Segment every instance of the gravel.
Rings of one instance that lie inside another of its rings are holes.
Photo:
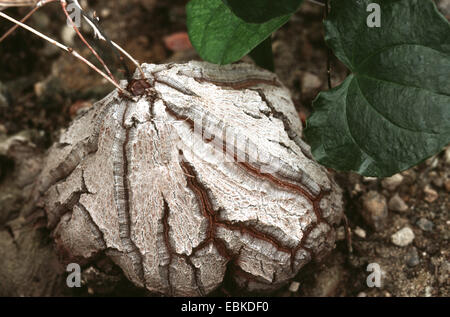
[[[383,195],[375,191],[370,191],[363,196],[363,209],[361,212],[363,217],[367,224],[377,231],[381,230],[384,226],[386,222],[388,215],[388,211],[386,199]]]
[[[354,230],[354,233],[359,237],[363,239],[367,238],[366,237],[366,231],[363,229],[357,226]]]
[[[420,262],[419,255],[417,250],[414,246],[406,255],[406,263],[408,267],[414,267],[421,263]]]
[[[407,227],[405,227],[395,233],[391,236],[391,240],[393,244],[400,247],[404,247],[412,243],[415,237],[414,233],[411,228]]]
[[[404,178],[401,174],[396,174],[392,176],[384,179],[381,182],[382,187],[390,191],[394,191],[402,182]]]
[[[391,197],[388,203],[388,206],[389,210],[399,212],[405,212],[408,210],[408,206],[401,197],[397,194],[395,194],[395,195]]]
[[[291,283],[289,287],[289,291],[294,293],[298,291],[299,289],[300,283],[295,281]]]
[[[432,231],[434,227],[434,223],[431,221],[425,218],[420,218],[416,223],[417,226],[424,231],[425,231],[429,232]]]
[[[430,203],[434,202],[438,197],[438,193],[433,189],[432,189],[430,185],[426,185],[424,189],[424,193],[425,195],[424,200]]]

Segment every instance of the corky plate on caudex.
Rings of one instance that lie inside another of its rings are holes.
[[[341,191],[325,169],[312,160],[308,146],[300,139],[302,126],[287,90],[272,73],[248,64],[221,66],[200,62],[191,62],[186,64],[142,65],[147,81],[137,81],[132,90],[137,95],[131,100],[114,91],[73,122],[49,150],[44,167],[36,187],[36,193],[44,206],[56,245],[66,260],[88,264],[100,251],[117,264],[134,284],[155,293],[173,296],[195,296],[206,295],[221,285],[225,279],[233,279],[239,287],[251,291],[273,290],[287,283],[309,260],[321,260],[335,245],[335,226],[340,222],[343,212]]]

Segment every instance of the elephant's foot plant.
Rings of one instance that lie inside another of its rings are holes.
[[[322,259],[335,245],[335,228],[343,214],[341,191],[325,169],[311,159],[309,148],[300,138],[302,127],[287,90],[272,73],[244,64],[221,67],[206,63],[192,62],[187,64],[143,65],[148,85],[132,100],[120,97],[116,90],[74,122],[49,151],[36,191],[41,198],[57,245],[68,262],[86,263],[102,252],[113,260],[135,284],[157,293],[180,296],[206,295],[223,283],[225,275],[241,287],[250,291],[273,290],[287,283],[309,261]]]
[[[43,207],[56,245],[65,261],[89,265],[102,254],[112,260],[134,284],[155,293],[170,295],[207,295],[230,278],[241,288],[250,291],[276,290],[295,276],[307,262],[323,258],[335,245],[335,228],[343,217],[342,194],[329,172],[314,159],[331,168],[382,177],[401,171],[424,160],[450,142],[450,119],[450,25],[429,0],[387,0],[379,5],[368,0],[331,0],[325,39],[335,54],[353,73],[339,86],[320,94],[314,102],[315,112],[308,120],[305,134],[312,150],[302,139],[302,127],[288,92],[273,73],[247,64],[220,66],[202,62],[139,66],[136,76],[120,83],[112,77],[101,60],[107,74],[95,69],[118,88],[71,124],[49,151],[32,196],[32,202]],[[289,20],[302,0],[267,1],[191,0],[187,7],[189,35],[192,43],[202,58],[215,64],[230,64],[248,53],[261,66],[272,69],[270,34]],[[62,47],[77,57],[72,48]]]

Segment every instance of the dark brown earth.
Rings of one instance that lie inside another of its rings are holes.
[[[127,282],[117,267],[100,255],[94,266],[84,266],[82,288],[70,289],[65,286],[65,270],[58,260],[59,255],[54,251],[52,241],[39,212],[25,219],[26,199],[31,183],[39,170],[42,155],[60,133],[78,113],[106,95],[113,87],[84,65],[25,31],[18,30],[0,45],[0,260],[0,295],[52,296],[56,295],[77,296],[109,295],[114,296],[149,295]],[[349,251],[343,225],[339,232],[337,247],[323,262],[308,264],[294,280],[300,284],[297,291],[289,291],[289,285],[270,295],[277,296],[450,296],[449,264],[450,152],[449,147],[438,155],[390,180],[371,179],[350,173],[334,173],[345,193],[346,213],[352,233],[352,254]],[[150,63],[181,62],[198,58],[194,50],[171,51],[163,40],[174,33],[186,31],[184,6],[186,1],[176,0],[134,0],[104,1],[89,1],[89,9],[95,10],[102,19],[101,25],[107,34],[140,61]],[[273,38],[276,71],[283,83],[291,90],[295,104],[303,120],[312,112],[312,101],[320,91],[328,89],[326,71],[327,52],[323,39],[321,7],[305,2],[300,10]],[[66,35],[65,20],[57,4],[51,4],[40,10],[28,24],[63,42],[71,38]],[[383,273],[381,287],[369,288],[366,283],[368,263],[378,263]],[[405,226],[413,230],[414,240],[406,246],[396,246],[390,237]],[[333,88],[348,75],[347,69],[331,56]],[[213,296],[241,295],[228,280]],[[120,78],[124,78],[123,68],[105,48],[106,60]],[[20,17],[27,13],[27,8],[7,10],[11,16]],[[450,19],[450,8],[445,1],[436,1],[446,16]],[[66,43],[82,52],[85,57],[88,53],[76,38],[74,43]],[[0,34],[7,30],[10,24],[2,20],[0,24]],[[399,197],[406,205],[399,207]]]

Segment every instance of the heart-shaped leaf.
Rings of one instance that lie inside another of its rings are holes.
[[[415,165],[439,151],[450,142],[450,25],[430,0],[384,0],[380,3],[381,13],[381,27],[369,27],[366,19],[377,11],[367,12],[368,6],[374,0],[336,0],[331,2],[332,9],[326,23],[326,41],[336,55],[353,73],[339,86],[329,91],[320,93],[314,104],[315,111],[307,122],[306,136],[311,145],[314,157],[322,164],[340,170],[351,170],[367,176],[385,177]]]
[[[249,52],[268,37],[274,31],[280,27],[289,20],[290,15],[286,15],[272,19],[262,24],[248,23],[244,21],[232,13],[230,9],[220,0],[191,0],[187,6],[187,21],[188,33],[192,44],[199,54],[201,58],[207,61],[218,64],[227,64],[238,60]]]
[[[263,23],[280,16],[292,14],[298,9],[303,0],[279,0],[275,1],[271,0],[222,0],[232,11],[237,16],[243,20],[250,23]]]

